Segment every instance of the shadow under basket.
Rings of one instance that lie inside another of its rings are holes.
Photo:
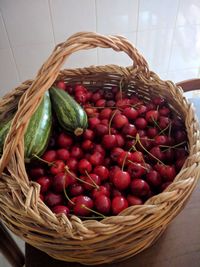
[[[0,217],[7,227],[26,242],[57,259],[72,262],[77,262],[88,265],[95,265],[124,260],[140,252],[151,245],[161,234],[176,215],[182,210],[196,185],[200,174],[199,161],[200,163],[199,126],[192,105],[188,103],[181,88],[176,86],[173,82],[161,80],[154,72],[149,71],[148,64],[130,42],[121,36],[105,36],[88,32],[81,32],[70,37],[67,41],[56,46],[52,54],[40,69],[35,79],[26,81],[1,99],[0,104],[0,119],[17,107],[17,111],[4,146],[4,150],[0,163],[0,173],[2,173],[0,180]],[[31,116],[39,104],[45,92],[55,81],[63,78],[69,84],[82,83],[89,89],[94,90],[102,87],[109,91],[113,86],[120,86],[128,93],[135,92],[144,99],[148,100],[155,96],[164,96],[176,114],[184,120],[188,138],[188,146],[189,154],[182,168],[171,184],[161,193],[148,199],[144,204],[130,207],[126,209],[118,215],[107,217],[101,221],[91,220],[83,221],[74,215],[68,218],[64,215],[56,215],[39,199],[40,187],[37,183],[29,181],[24,164],[23,134]],[[97,47],[112,48],[116,51],[125,51],[133,61],[133,66],[127,68],[114,65],[94,66],[88,68],[60,70],[65,59],[74,52]]]

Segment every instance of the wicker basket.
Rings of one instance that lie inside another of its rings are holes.
[[[74,262],[78,262],[88,265],[94,265],[123,260],[136,254],[148,247],[158,238],[172,220],[184,207],[198,180],[200,169],[199,164],[200,160],[199,127],[193,109],[183,96],[182,89],[170,81],[163,81],[153,72],[149,71],[148,64],[133,46],[124,37],[116,36],[105,36],[94,33],[82,32],[71,36],[67,41],[56,46],[52,54],[39,71],[35,80],[28,80],[0,100],[0,113],[1,118],[18,105],[18,109],[4,147],[4,152],[0,162],[0,173],[2,173],[0,180],[0,217],[9,229],[28,243],[57,259]],[[74,215],[69,219],[64,215],[56,215],[39,199],[40,186],[36,183],[29,181],[25,170],[23,148],[23,135],[29,119],[38,106],[45,91],[53,84],[55,80],[61,78],[72,84],[78,81],[93,89],[102,86],[108,90],[114,85],[122,84],[128,91],[138,91],[139,95],[147,99],[155,95],[162,95],[170,102],[177,114],[185,120],[188,138],[189,155],[183,167],[171,185],[163,192],[149,199],[144,205],[129,207],[118,215],[105,218],[101,221],[90,220],[82,221]],[[126,68],[114,65],[101,66],[78,69],[69,69],[60,71],[62,64],[70,54],[83,49],[90,49],[95,47],[111,48],[118,52],[123,50],[133,61],[133,66]]]

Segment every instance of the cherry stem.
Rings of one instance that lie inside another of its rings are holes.
[[[136,141],[138,141],[138,142],[145,152],[149,154],[149,155],[155,159],[163,165],[165,165],[165,164],[152,154],[143,146],[140,140],[139,134],[137,132],[136,137]]]
[[[87,171],[86,169],[85,172],[87,176],[92,182],[97,189],[99,189],[99,187],[91,177]]]
[[[139,164],[130,160],[127,161],[130,162],[132,164],[136,165]],[[140,164],[141,168],[142,168],[146,170],[149,170],[147,168],[141,165]]]
[[[160,131],[157,135],[158,136],[162,134],[164,132],[171,126],[171,121],[170,124],[167,125],[164,129]],[[169,134],[169,136],[170,136],[170,135]]]
[[[111,135],[111,124],[113,119],[115,115],[118,110],[115,110],[113,113],[109,122],[109,135]]]
[[[140,140],[144,139],[147,140],[151,141],[155,141],[155,139],[153,138],[146,138],[140,137]],[[137,139],[136,138],[135,136],[127,135],[125,136],[133,139]]]
[[[49,165],[50,166],[56,165],[53,163],[55,162],[49,162],[45,160],[44,160],[35,154],[33,154],[34,157],[43,162]]]
[[[75,204],[69,197],[66,191],[65,185],[63,188],[64,194],[67,199],[71,204],[75,205]]]
[[[169,128],[168,136],[171,136],[171,125],[172,127],[171,123],[170,121]]]
[[[186,143],[186,141],[184,141],[180,143],[172,146],[163,145],[159,145],[161,146],[159,147],[168,148],[162,151],[164,152],[171,148],[175,148],[180,146]]]
[[[131,152],[132,150],[137,151],[136,147],[135,146],[134,144],[128,151],[125,156],[123,160],[122,166],[121,170],[124,171],[125,162],[126,162],[128,156],[128,152]],[[135,145],[137,142],[136,140],[136,142]]]
[[[94,210],[87,207],[86,205],[82,204],[82,208],[86,208],[85,209],[90,211],[104,218],[105,218],[107,217],[102,214]]]
[[[67,172],[76,179],[81,182],[96,188],[96,186],[94,186],[94,185],[87,182],[79,178],[72,173],[67,166],[65,168],[66,172]]]
[[[151,116],[152,120],[157,127],[158,127],[161,132],[162,130],[155,119],[154,120],[153,116]]]

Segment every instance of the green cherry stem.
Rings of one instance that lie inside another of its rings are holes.
[[[87,176],[91,181],[98,190],[99,188],[99,187],[91,177],[87,171],[86,169],[85,172]]]
[[[155,119],[154,120],[153,116],[151,116],[152,120],[157,127],[158,127],[161,132],[162,130]]]
[[[158,136],[162,134],[164,132],[170,127],[171,123],[171,121],[164,129],[160,131],[157,135]],[[169,136],[170,136],[170,135],[169,134]]]
[[[164,152],[172,148],[175,148],[180,146],[186,143],[186,141],[184,141],[180,143],[172,146],[162,145],[159,146],[167,149],[163,150],[163,152]]]
[[[135,165],[139,164],[130,160],[127,161],[134,165]],[[146,170],[149,170],[147,168],[141,165],[140,166],[140,167]]]
[[[137,139],[134,145],[132,145],[132,146],[128,151],[125,156],[123,160],[122,166],[121,170],[123,171],[124,169],[125,163],[127,159],[128,155],[128,152],[131,152],[132,150],[137,151],[136,147],[135,146],[137,142]]]
[[[139,134],[137,132],[136,136],[136,140],[146,153],[147,153],[152,157],[157,160],[157,161],[163,165],[165,165],[165,164],[152,154],[143,146],[140,140]]]
[[[105,218],[107,217],[102,214],[94,210],[89,208],[83,204],[82,205],[81,204],[82,208],[84,208],[98,215],[103,218]]]
[[[113,119],[115,115],[118,110],[118,109],[114,111],[109,122],[109,127],[108,125],[109,129],[108,127],[109,131],[109,135],[111,135],[111,124]]]
[[[63,188],[64,194],[68,201],[73,205],[75,205],[75,204],[69,197],[66,191],[65,185]]]
[[[35,154],[33,154],[33,158],[34,157],[43,162],[49,165],[50,166],[56,165],[53,163],[55,162],[49,162],[45,160],[44,160]]]

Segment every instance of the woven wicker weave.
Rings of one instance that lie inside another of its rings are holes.
[[[125,38],[118,36],[105,36],[94,33],[78,33],[70,37],[67,41],[56,46],[52,54],[39,71],[36,78],[23,83],[0,100],[0,119],[19,105],[4,147],[4,152],[0,162],[0,173],[2,173],[0,180],[0,217],[10,230],[27,242],[54,257],[61,260],[93,265],[123,260],[134,255],[151,245],[160,235],[171,221],[183,208],[197,183],[200,172],[200,148],[198,124],[192,107],[183,96],[182,89],[170,81],[163,81],[154,73],[149,71],[148,64],[133,46]],[[118,215],[105,218],[101,221],[90,220],[82,221],[74,215],[69,219],[64,215],[56,215],[39,199],[40,185],[28,180],[24,163],[23,135],[29,119],[39,104],[44,93],[60,77],[71,84],[80,81],[92,90],[100,86],[109,90],[112,85],[122,84],[126,91],[138,91],[139,95],[147,99],[155,95],[163,95],[171,104],[175,112],[185,120],[188,138],[189,155],[182,169],[173,182],[164,192],[149,199],[144,205],[129,207]],[[101,66],[78,69],[74,69],[59,71],[63,63],[73,52],[97,47],[111,48],[117,51],[124,51],[133,61],[133,66],[125,68],[114,65]]]

